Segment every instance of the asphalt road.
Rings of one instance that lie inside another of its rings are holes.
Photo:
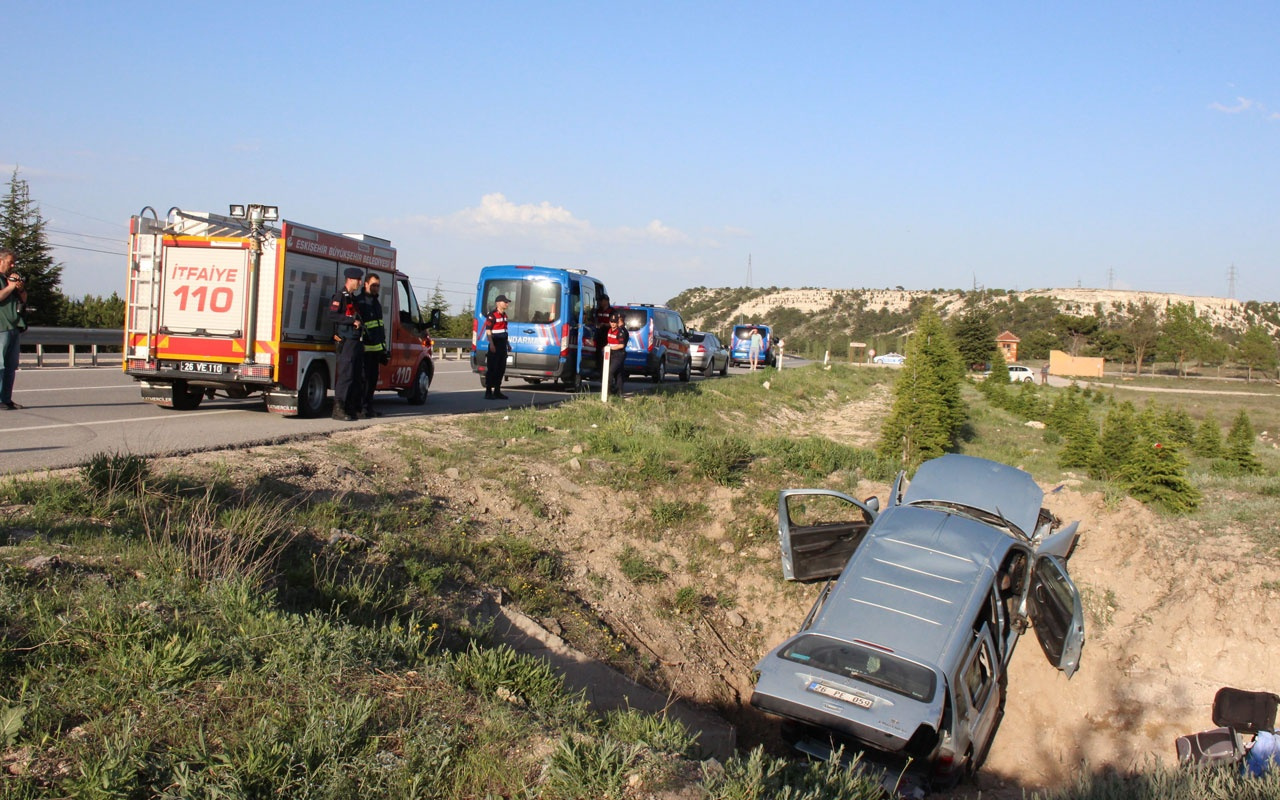
[[[530,386],[519,380],[506,382],[507,401],[485,401],[479,378],[471,372],[468,360],[437,359],[435,376],[426,405],[413,407],[390,391],[377,394],[374,407],[385,415],[372,421],[342,422],[325,417],[314,419],[287,418],[267,412],[260,395],[238,401],[220,396],[191,411],[172,411],[141,401],[137,384],[117,367],[23,368],[17,373],[13,400],[26,407],[17,411],[0,408],[0,474],[76,466],[101,452],[159,455],[283,441],[354,427],[377,425],[413,417],[474,412],[559,402],[570,396],[559,388]],[[627,382],[627,393],[653,387],[652,382],[639,378]]]

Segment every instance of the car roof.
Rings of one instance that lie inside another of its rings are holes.
[[[923,463],[912,479],[903,497],[903,503],[910,505],[929,502],[944,502],[963,505],[1003,518],[1028,540],[1034,535],[1043,499],[1043,492],[1028,473],[1014,467],[985,459],[955,454],[948,454]]]
[[[992,527],[962,515],[928,508],[893,506],[881,513],[834,586],[832,592],[807,632],[821,633],[840,639],[862,641],[946,670],[967,643],[968,621],[975,617],[993,578],[996,567],[1016,541]]]

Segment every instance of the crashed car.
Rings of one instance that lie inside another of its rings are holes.
[[[835,491],[808,489],[782,491],[779,498],[779,530],[784,578],[796,581],[827,581],[797,633],[773,649],[755,666],[751,705],[790,723],[783,728],[798,749],[820,757],[830,756],[838,745],[875,755],[910,756],[935,788],[949,787],[982,766],[1004,713],[1008,665],[1020,635],[1032,626],[1048,661],[1069,677],[1078,669],[1084,642],[1083,613],[1079,594],[1065,567],[1077,541],[1079,522],[1065,525],[1041,505],[1044,494],[1028,473],[1000,463],[962,455],[947,455],[924,463],[909,483],[900,473],[883,510],[875,497],[862,502]]]

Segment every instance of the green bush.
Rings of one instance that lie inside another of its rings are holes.
[[[100,452],[90,457],[80,468],[80,475],[98,497],[113,497],[120,494],[136,494],[142,490],[149,473],[149,463],[147,457],[135,454]]]

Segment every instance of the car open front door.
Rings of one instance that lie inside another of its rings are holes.
[[[1063,560],[1055,555],[1038,555],[1029,591],[1028,607],[1040,645],[1049,661],[1070,678],[1079,666],[1085,637],[1080,594],[1068,575]]]
[[[873,507],[841,493],[826,490],[800,489],[780,491],[778,513],[783,576],[788,580],[803,581],[821,580],[838,576],[877,515]]]

